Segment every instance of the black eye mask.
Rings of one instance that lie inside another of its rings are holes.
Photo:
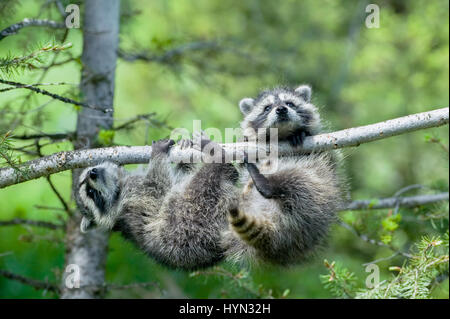
[[[86,186],[86,193],[87,197],[91,198],[98,209],[102,214],[105,213],[105,208],[106,204],[104,199],[99,191],[93,188],[88,184]]]

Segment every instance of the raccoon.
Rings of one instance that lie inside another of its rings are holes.
[[[237,197],[235,185],[238,179],[238,173],[232,164],[213,163],[200,165],[187,170],[174,167],[169,161],[168,152],[175,142],[171,140],[161,140],[152,144],[152,156],[147,169],[130,172],[115,164],[107,162],[84,170],[80,176],[78,194],[80,205],[84,210],[81,225],[82,232],[94,227],[121,232],[124,237],[132,241],[141,249],[158,262],[170,268],[193,270],[215,265],[225,257],[226,253],[221,245],[221,231],[228,226],[227,215]],[[180,146],[190,145],[184,141]]]
[[[262,129],[278,128],[278,142],[290,145],[293,153],[279,158],[276,164],[269,159],[251,163],[247,159],[244,164],[247,170],[241,173],[242,187],[238,205],[229,211],[230,228],[223,233],[223,244],[230,259],[238,260],[247,257],[279,265],[291,265],[304,261],[320,247],[326,237],[331,224],[336,220],[336,213],[344,204],[343,181],[337,169],[337,156],[332,152],[319,152],[299,153],[294,151],[300,148],[305,138],[322,131],[320,116],[317,109],[311,102],[311,88],[305,84],[294,89],[280,88],[264,91],[255,99],[245,98],[240,101],[240,109],[244,116],[241,126],[247,140],[252,141],[266,134]]]
[[[107,230],[117,230],[161,264],[177,269],[192,270],[209,267],[225,259],[231,261],[262,261],[280,265],[289,265],[298,263],[310,256],[325,239],[330,225],[334,222],[336,211],[343,206],[342,187],[343,183],[338,174],[336,156],[332,152],[308,153],[298,154],[304,139],[321,131],[321,121],[316,107],[310,103],[311,91],[310,86],[301,86],[295,89],[281,88],[262,92],[256,99],[243,99],[239,105],[244,117],[241,124],[246,140],[256,140],[259,134],[266,134],[259,128],[278,128],[279,143],[286,143],[292,147],[293,154],[279,158],[277,165],[269,160],[263,160],[256,163],[245,162],[245,170],[238,171],[234,165],[224,162],[224,153],[219,145],[202,136],[200,145],[203,152],[206,146],[214,153],[222,151],[222,162],[172,167],[168,154],[174,142],[170,140],[155,141],[152,146],[152,158],[146,171],[129,172],[112,163],[104,163],[86,170],[80,175],[78,196],[80,204],[85,210],[81,225],[82,232],[97,226]],[[192,147],[192,141],[181,141],[180,148]],[[239,178],[243,186],[236,186]]]

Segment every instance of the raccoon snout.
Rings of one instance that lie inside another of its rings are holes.
[[[98,170],[97,168],[93,168],[89,173],[89,175],[90,179],[95,180],[97,179],[98,175]]]
[[[276,108],[276,114],[281,115],[286,115],[288,111],[288,109],[284,106],[280,106]]]
[[[103,180],[104,175],[103,177],[104,169],[102,168],[93,168],[89,173],[89,177],[92,181],[96,181],[99,177]]]

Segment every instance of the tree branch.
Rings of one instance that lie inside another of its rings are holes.
[[[65,226],[61,224],[57,224],[50,222],[34,220],[30,220],[24,219],[16,218],[11,220],[5,221],[0,221],[0,226],[5,226],[24,225],[28,225],[46,228],[54,230],[59,229],[64,229]]]
[[[11,138],[14,139],[22,140],[39,139],[47,138],[53,140],[62,140],[66,139],[70,140],[74,139],[75,135],[75,132],[69,132],[65,133],[52,133],[46,134],[48,133],[36,134],[32,134],[16,135],[12,135]]]
[[[366,235],[362,234],[350,225],[340,220],[339,224],[351,232],[356,236],[360,238],[364,241],[374,245],[382,247],[386,247],[390,249],[394,252],[403,256],[407,258],[411,258],[413,256],[408,253],[398,250],[394,247],[381,241],[370,238]]]
[[[65,29],[66,27],[64,23],[62,23],[50,20],[42,19],[44,20],[38,19],[32,19],[26,18],[20,22],[14,24],[0,31],[0,41],[8,36],[13,35],[19,32],[22,28],[32,26],[48,27],[52,28],[61,29]]]
[[[50,283],[46,281],[40,281],[19,275],[13,273],[5,270],[0,269],[0,276],[2,276],[8,279],[14,280],[26,285],[28,285],[32,287],[37,290],[46,290],[54,292],[58,294],[60,293],[60,290],[58,286],[52,283]]]
[[[379,199],[371,200],[357,200],[350,203],[344,210],[352,210],[375,209],[380,209],[400,207],[415,207],[432,203],[440,201],[449,201],[449,193],[447,192],[445,193],[434,194],[428,195],[421,195],[406,197],[395,197]]]
[[[151,54],[147,52],[131,53],[126,52],[122,50],[118,50],[118,56],[125,61],[130,62],[138,61],[151,62],[156,62],[160,63],[167,64],[171,62],[176,58],[190,51],[210,50],[211,51],[219,49],[219,43],[212,41],[198,41],[196,42],[188,43],[175,48],[169,50],[160,55]]]
[[[150,146],[119,146],[115,147],[72,151],[56,153],[39,159],[35,159],[24,163],[15,168],[8,167],[0,169],[0,188],[12,185],[67,170],[92,166],[106,161],[110,161],[120,164],[129,164],[148,163],[152,151]],[[379,123],[312,136],[305,139],[303,148],[299,151],[327,150],[355,146],[365,143],[422,129],[441,126],[449,123],[449,109],[447,107],[427,112],[419,113]],[[228,155],[232,154],[237,160],[243,160],[243,151],[252,146],[247,143],[231,143],[222,145]],[[197,157],[200,153],[196,149],[182,150],[175,146],[170,153],[172,161],[178,162],[189,159],[193,153]],[[288,151],[287,146],[279,145],[279,155]]]
[[[79,102],[69,98],[63,97],[59,95],[50,92],[33,86],[28,84],[24,84],[11,81],[8,81],[0,79],[0,83],[14,86],[14,87],[26,89],[33,91],[40,94],[49,96],[53,98],[54,99],[61,101],[65,103],[72,104],[83,107],[99,111],[106,113],[108,113],[112,112],[112,109],[108,108],[103,108],[85,103]]]
[[[51,291],[57,294],[61,294],[61,289],[56,284],[45,281],[41,281],[37,280],[13,273],[9,271],[0,269],[0,275],[8,279],[17,281],[21,283],[32,287],[37,290],[46,290]],[[100,285],[86,285],[79,287],[82,289],[102,290],[105,292],[109,290],[127,290],[137,288],[156,288],[161,289],[158,283],[154,282],[140,282],[120,285],[122,284],[106,283],[106,282]]]

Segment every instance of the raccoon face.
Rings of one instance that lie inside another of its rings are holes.
[[[306,85],[301,85],[295,89],[285,88],[278,88],[271,90],[263,91],[256,99],[248,98],[241,99],[239,106],[241,111],[245,117],[241,125],[244,132],[244,136],[248,137],[257,134],[258,129],[278,128],[278,137],[282,138],[290,135],[295,131],[300,129],[312,135],[317,134],[320,130],[320,118],[316,107],[310,103],[311,97],[311,88]]]
[[[122,168],[112,163],[107,162],[84,170],[80,176],[78,195],[84,209],[81,225],[81,231],[84,232],[98,225],[103,228],[110,229],[114,226],[117,213],[114,207],[118,200],[120,193],[120,180],[123,173]]]

